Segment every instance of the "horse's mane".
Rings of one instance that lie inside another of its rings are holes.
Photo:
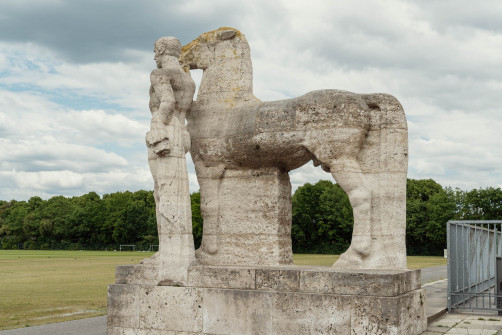
[[[238,29],[229,27],[219,27],[221,28],[215,30],[204,33],[199,36],[195,39],[181,48],[181,53],[185,53],[189,50],[195,46],[200,43],[204,43],[216,41],[217,40],[219,35],[220,35],[226,31],[235,31],[235,36],[241,39],[243,38],[243,35]]]
[[[216,42],[218,39],[221,40],[235,39],[236,38],[241,41],[247,42],[244,36],[238,29],[230,27],[222,27],[202,34],[189,43],[182,47],[181,52],[180,59],[184,58],[184,57],[191,49],[195,47],[200,43],[207,43]],[[184,68],[185,71],[189,71],[189,69],[185,67]]]

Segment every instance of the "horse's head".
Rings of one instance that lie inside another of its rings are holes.
[[[207,69],[213,60],[219,56],[226,57],[226,55],[219,55],[219,51],[228,50],[228,48],[222,48],[217,46],[221,43],[232,43],[234,40],[245,41],[244,36],[236,29],[227,27],[223,27],[216,30],[204,33],[188,44],[183,46],[180,57],[180,63],[186,70],[191,69]]]

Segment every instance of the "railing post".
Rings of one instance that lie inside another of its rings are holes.
[[[496,302],[496,306],[498,311],[498,315],[502,315],[502,262],[502,257],[498,256],[496,258],[496,279],[495,286]]]
[[[451,234],[450,230],[451,224],[449,220],[446,224],[447,224],[447,302],[448,312],[451,313],[451,263],[450,265],[451,257],[451,251],[450,238]]]

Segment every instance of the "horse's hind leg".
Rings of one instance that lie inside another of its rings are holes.
[[[347,132],[338,131],[334,139],[330,132],[316,138],[307,138],[308,149],[321,164],[324,170],[330,172],[336,181],[347,194],[353,210],[354,222],[351,245],[335,264],[335,267],[342,268],[360,268],[372,249],[371,218],[371,190],[356,158],[359,152],[365,137],[366,129],[353,129]]]
[[[337,182],[347,194],[351,205],[353,209],[354,223],[351,244],[349,248],[339,259],[334,266],[338,268],[355,268],[360,267],[364,260],[370,253],[372,244],[371,225],[371,192],[363,174],[356,159],[351,157],[347,157],[334,160],[329,165],[329,169],[334,178]]]

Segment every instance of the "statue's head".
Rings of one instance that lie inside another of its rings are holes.
[[[204,33],[188,44],[184,46],[181,51],[180,62],[185,69],[206,69],[210,62],[214,59],[215,55],[214,54],[218,43],[229,41],[237,39],[245,41],[244,35],[241,34],[239,30],[233,28],[223,27],[216,30]]]
[[[154,44],[154,50],[155,54],[154,58],[156,62],[158,67],[161,67],[161,56],[173,56],[179,58],[181,51],[181,45],[180,41],[176,38],[171,36],[166,36],[168,37],[163,37],[158,39]]]

